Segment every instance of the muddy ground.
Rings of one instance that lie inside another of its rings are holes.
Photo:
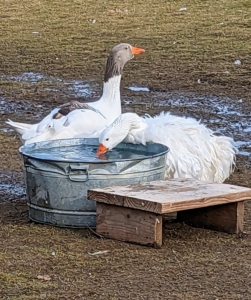
[[[251,187],[250,139],[251,135],[250,74],[250,27],[251,5],[249,0],[228,1],[224,0],[196,1],[121,1],[48,1],[0,1],[0,162],[0,299],[125,299],[212,300],[251,299],[250,275],[251,271],[251,203],[247,201],[245,209],[245,233],[241,236],[232,235],[190,227],[184,224],[170,224],[164,228],[164,245],[160,250],[99,238],[91,230],[76,230],[55,228],[29,222],[25,200],[25,191],[18,149],[21,143],[14,133],[4,122],[9,118],[16,121],[35,122],[39,120],[58,104],[74,98],[82,101],[100,95],[106,57],[110,49],[119,42],[127,42],[146,49],[145,54],[135,58],[126,65],[123,76],[121,89],[122,93],[123,111],[155,114],[167,109],[176,114],[196,117],[216,131],[234,137],[240,150],[234,173],[227,182],[244,186]],[[106,254],[90,255],[99,250],[109,250]],[[144,89],[135,92],[135,86]]]

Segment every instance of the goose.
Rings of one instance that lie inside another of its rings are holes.
[[[167,112],[163,112],[154,117],[147,116],[141,117],[134,113],[126,113],[122,114],[109,126],[102,131],[99,137],[99,144],[97,154],[101,158],[103,154],[117,146],[122,141],[135,144],[160,143],[168,146],[170,150],[167,155],[166,162],[165,179],[178,178],[191,178],[199,180],[222,183],[227,179],[234,170],[236,155],[238,151],[232,138],[225,136],[218,136],[210,129],[193,118],[178,117]]]
[[[70,102],[57,107],[52,110],[51,113],[44,117],[39,123],[33,124],[14,122],[9,119],[5,122],[9,125],[17,132],[23,144],[28,144],[36,142],[59,139],[76,138],[85,138],[98,136],[102,130],[111,124],[121,113],[120,86],[121,76],[124,65],[136,55],[146,52],[145,50],[126,43],[122,43],[115,46],[111,51],[107,60],[104,78],[102,96],[98,101],[84,104],[77,101]]]

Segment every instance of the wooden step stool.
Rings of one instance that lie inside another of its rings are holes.
[[[165,181],[157,181],[134,185],[109,187],[100,189],[93,189],[88,191],[88,199],[93,200],[97,202],[96,228],[97,233],[106,237],[115,239],[147,245],[152,245],[158,247],[162,245],[162,220],[163,214],[177,212],[177,220],[186,222],[191,225],[231,233],[240,233],[243,231],[244,215],[244,200],[251,199],[251,189],[233,185],[204,182],[188,179],[174,179]]]

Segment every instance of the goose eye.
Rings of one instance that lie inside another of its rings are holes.
[[[106,141],[109,141],[109,138],[106,138]]]
[[[127,46],[126,45],[125,50],[128,50],[129,47]]]

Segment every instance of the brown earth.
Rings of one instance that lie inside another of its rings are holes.
[[[18,148],[21,144],[3,122],[9,117],[15,120],[34,122],[50,111],[57,103],[61,103],[73,96],[63,83],[53,81],[54,76],[66,80],[85,80],[93,86],[92,96],[100,93],[105,61],[109,50],[118,43],[127,42],[146,49],[146,53],[132,60],[125,68],[122,85],[123,110],[154,114],[164,109],[182,115],[187,115],[202,119],[210,127],[219,129],[227,134],[232,132],[236,140],[250,141],[250,132],[243,129],[249,129],[250,103],[250,28],[251,4],[249,0],[171,1],[99,1],[82,0],[66,1],[11,1],[0,1],[0,88],[0,143],[1,179],[0,190],[0,299],[117,299],[220,300],[251,299],[250,275],[251,271],[251,202],[246,202],[245,215],[245,234],[238,236],[200,229],[196,229],[183,224],[170,224],[164,230],[164,245],[160,250],[99,238],[92,231],[63,229],[31,223],[28,219],[23,179]],[[235,172],[227,182],[251,187],[250,177],[251,173],[249,155],[238,155]],[[25,72],[41,73],[45,76],[49,76],[50,80],[39,80],[34,83],[23,80],[10,80],[10,75],[17,76]],[[150,87],[151,93],[130,92],[127,87],[134,84]],[[219,121],[217,101],[221,101],[221,107],[232,105],[234,114],[222,114]],[[107,254],[93,255],[89,254],[101,250],[109,250]],[[190,106],[194,97],[202,97],[202,101]],[[185,96],[184,101],[177,104],[177,98]],[[238,59],[242,61],[241,66],[233,63]],[[125,104],[129,98],[131,103]],[[180,11],[185,6],[187,10]]]

